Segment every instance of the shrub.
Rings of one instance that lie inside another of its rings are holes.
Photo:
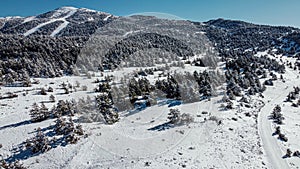
[[[86,85],[84,85],[83,87],[82,85],[82,90],[85,91],[89,90],[88,89]]]

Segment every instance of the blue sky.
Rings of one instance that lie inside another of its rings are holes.
[[[27,16],[34,15],[46,12],[62,6],[66,6],[83,7],[102,11],[121,16],[125,15],[129,15],[133,13],[152,12],[156,12],[167,13],[179,16],[179,17],[196,21],[206,21],[210,19],[222,18],[229,19],[237,19],[261,24],[282,25],[286,25],[300,27],[300,0],[1,0],[0,5],[0,16]]]

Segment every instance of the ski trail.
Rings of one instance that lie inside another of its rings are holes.
[[[28,36],[39,30],[41,28],[47,25],[57,21],[63,21],[63,23],[59,26],[52,32],[50,36],[54,37],[56,35],[68,25],[69,23],[66,19],[72,16],[72,15],[78,10],[74,9],[70,11],[65,17],[56,19],[51,19],[50,21],[40,24],[24,33],[23,35],[26,36]]]
[[[103,19],[103,21],[107,21],[112,15],[109,15]]]
[[[69,23],[66,19],[70,17],[74,14],[76,13],[74,12],[78,11],[76,9],[71,11],[70,11],[68,15],[63,18],[64,23],[63,23],[58,27],[54,30],[50,36],[54,37],[55,36],[62,30],[67,27],[67,26]]]
[[[67,27],[67,26],[69,23],[70,22],[66,21],[59,26],[52,32],[50,36],[53,37],[55,36],[60,32],[66,27]]]

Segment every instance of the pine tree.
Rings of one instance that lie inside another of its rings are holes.
[[[61,100],[59,100],[56,107],[55,108],[54,110],[53,108],[53,113],[55,117],[60,117],[64,115],[67,110],[68,109],[66,104],[65,101]]]
[[[30,111],[31,121],[36,122],[40,120],[41,118],[40,108],[39,107],[37,103],[35,103],[32,105],[32,109]]]
[[[113,105],[113,103],[112,99],[109,95],[109,94],[104,93],[96,96],[96,104],[100,113],[101,113],[104,118],[106,123],[108,124],[112,124],[117,122],[119,120],[119,116],[117,111],[115,109]]]
[[[41,120],[44,120],[50,117],[50,113],[48,109],[44,104],[43,102],[41,105],[40,112],[42,115],[43,119]]]
[[[49,92],[53,92],[54,91],[52,87],[49,87],[47,91]]]
[[[50,102],[55,102],[55,96],[51,94],[49,97]]]

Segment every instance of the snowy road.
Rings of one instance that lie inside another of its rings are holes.
[[[280,100],[283,96],[284,99],[284,95],[275,99],[271,102],[266,104],[261,110],[258,120],[259,123],[258,127],[260,136],[262,140],[264,150],[265,150],[267,158],[271,167],[275,169],[284,169],[289,168],[287,163],[286,162],[282,157],[283,156],[285,152],[284,152],[279,148],[278,141],[276,137],[272,137],[272,134],[274,130],[271,126],[271,122],[268,118],[274,104],[271,104],[275,101],[276,102],[277,100],[282,101]]]
[[[287,70],[286,75],[287,76],[289,76],[291,80],[286,82],[284,85],[280,84],[277,84],[275,88],[273,87],[268,88],[266,92],[265,93],[265,100],[264,98],[265,105],[261,110],[258,117],[258,128],[261,139],[262,139],[263,147],[265,151],[270,167],[270,168],[279,169],[283,169],[290,168],[285,159],[281,158],[285,155],[285,150],[283,150],[279,147],[279,143],[277,137],[273,137],[272,135],[275,130],[271,125],[272,122],[268,119],[268,117],[275,106],[277,104],[281,103],[292,89],[294,84],[294,79],[296,79],[296,77],[295,73],[291,70]],[[278,91],[282,91],[279,94]],[[285,87],[288,86],[288,88]]]

